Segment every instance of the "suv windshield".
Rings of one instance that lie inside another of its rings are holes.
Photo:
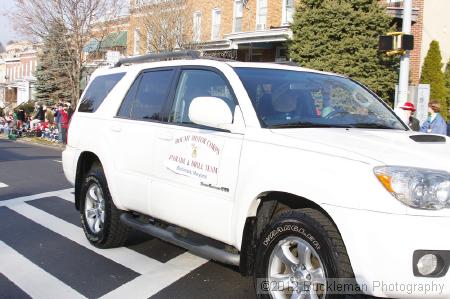
[[[243,83],[258,115],[262,122],[269,128],[310,127],[333,127],[356,128],[391,129],[405,130],[406,128],[399,120],[384,104],[365,88],[351,80],[343,77],[331,75],[300,71],[240,67],[235,70]]]

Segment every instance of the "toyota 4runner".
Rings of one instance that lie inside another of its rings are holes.
[[[177,59],[147,62],[164,56],[152,55],[125,59],[115,67],[95,70],[71,120],[66,148],[62,155],[65,176],[75,187],[75,200],[86,236],[93,245],[104,249],[124,245],[130,226],[187,249],[199,255],[239,267],[242,275],[253,275],[257,297],[265,298],[330,298],[347,293],[385,297],[408,298],[450,298],[450,239],[447,234],[450,227],[450,146],[448,137],[415,133],[404,124],[383,101],[367,88],[347,77],[287,65],[222,61],[194,56],[188,59],[177,54]],[[344,289],[348,282],[352,289]]]

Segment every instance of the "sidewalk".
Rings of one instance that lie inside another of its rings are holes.
[[[55,148],[63,150],[65,149],[65,145],[58,143],[47,141],[49,140],[42,139],[38,137],[21,137],[14,141],[16,142],[20,142],[33,144],[43,146]],[[3,134],[0,134],[0,139],[9,140],[8,137]]]

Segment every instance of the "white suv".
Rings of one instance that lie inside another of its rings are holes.
[[[133,227],[212,259],[238,266],[243,275],[253,275],[258,298],[340,298],[345,293],[402,298],[450,298],[450,292],[450,145],[447,136],[416,134],[397,118],[390,108],[368,89],[347,77],[285,65],[221,61],[201,58],[151,62],[96,70],[72,118],[63,159],[65,175],[75,187],[76,208],[80,210],[84,231],[90,242],[100,248],[120,246],[126,241],[128,228]],[[145,56],[133,59],[137,62],[153,57]]]

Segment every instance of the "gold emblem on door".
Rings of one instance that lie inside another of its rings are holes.
[[[195,158],[197,157],[197,146],[194,144],[192,144],[192,158],[196,159]]]

